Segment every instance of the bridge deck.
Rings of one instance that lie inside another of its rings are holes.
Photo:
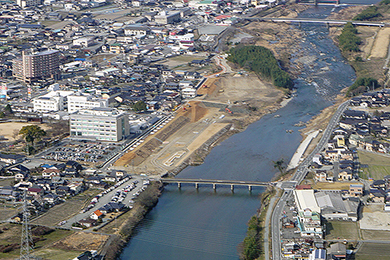
[[[234,185],[253,186],[266,186],[271,184],[273,183],[267,182],[246,181],[226,180],[221,180],[201,179],[183,179],[173,178],[171,179],[162,179],[160,180],[164,183],[182,183],[203,184],[213,184],[230,185]]]

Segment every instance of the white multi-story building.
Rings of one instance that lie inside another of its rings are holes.
[[[76,93],[67,97],[67,103],[68,111],[69,113],[73,113],[82,109],[90,109],[99,107],[104,108],[104,107],[108,107],[108,100],[106,99],[95,98],[94,96],[89,95],[85,95],[81,93]]]
[[[47,94],[39,97],[33,98],[32,103],[33,101],[33,110],[36,112],[45,112],[58,111],[62,111],[65,109],[66,105],[66,97],[74,93],[73,91],[52,91]]]
[[[70,115],[70,134],[71,138],[82,139],[87,139],[105,141],[119,141],[129,135],[130,130],[129,123],[129,119],[127,113],[118,110],[113,108],[92,108],[94,109],[83,110],[79,111],[74,114]]]
[[[145,26],[135,25],[129,25],[125,27],[124,28],[124,34],[127,36],[139,37],[143,37],[147,35],[150,31],[150,29],[149,28]]]
[[[88,47],[94,45],[95,43],[95,37],[91,36],[86,36],[88,37],[81,37],[73,40],[73,45],[76,46]]]

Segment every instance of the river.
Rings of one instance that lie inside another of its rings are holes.
[[[352,84],[356,74],[342,57],[338,49],[328,37],[328,30],[324,25],[302,25],[305,36],[300,43],[302,52],[294,57],[305,65],[302,73],[295,82],[297,96],[274,114],[267,115],[251,125],[243,132],[230,137],[212,150],[201,166],[188,167],[179,174],[180,178],[226,179],[237,180],[269,181],[276,173],[272,162],[283,158],[286,162],[290,160],[302,139],[298,130],[302,128],[293,125],[301,121],[306,122],[332,103],[333,98],[344,88]],[[161,260],[182,259],[201,259],[205,260],[228,259],[239,259],[237,248],[246,235],[247,222],[260,206],[259,197],[263,189],[258,187],[251,192],[243,188],[238,188],[232,193],[229,187],[225,188],[220,187],[214,192],[211,187],[201,187],[197,190],[192,186],[183,186],[180,190],[174,185],[167,185],[157,206],[148,214],[143,222],[138,226],[136,234],[130,241],[121,254],[120,259],[157,259]],[[303,17],[323,18],[330,14],[333,7],[329,6],[312,7],[299,15]],[[276,113],[281,117],[273,117]],[[293,129],[292,133],[285,132]]]

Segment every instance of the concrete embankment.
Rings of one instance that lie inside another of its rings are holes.
[[[301,160],[302,156],[305,152],[311,141],[318,135],[319,131],[318,130],[311,133],[303,140],[294,154],[289,164],[288,165],[286,170],[288,171],[288,170],[296,168],[299,164]]]

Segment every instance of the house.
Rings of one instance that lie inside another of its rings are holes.
[[[372,184],[371,185],[372,188],[377,189],[385,189],[386,187],[386,182],[383,180],[374,180]]]
[[[351,184],[349,190],[349,196],[354,197],[361,197],[363,195],[363,191],[364,185],[362,184]]]
[[[35,185],[36,186],[30,187],[27,189],[27,194],[33,196],[38,196],[38,195],[42,196],[44,194],[44,190],[41,188]]]
[[[65,165],[65,169],[64,171],[66,175],[78,176],[80,171],[82,170],[82,166],[77,162],[73,161],[67,161]]]
[[[72,195],[72,190],[71,192],[70,187],[66,186],[58,186],[55,191],[58,196],[67,196]]]
[[[111,207],[113,211],[119,212],[120,211],[124,208],[125,205],[124,204],[119,202],[120,203],[111,202],[109,203],[108,203]]]
[[[20,163],[24,161],[26,157],[27,156],[16,154],[6,154],[0,153],[0,161],[3,162],[4,162],[10,165]]]
[[[25,172],[17,172],[19,173],[15,173],[14,178],[15,176],[15,181],[18,182],[25,181],[29,178],[29,174]]]
[[[42,200],[50,204],[56,204],[58,201],[58,196],[54,194],[50,193],[45,195],[44,195],[42,199],[44,199]]]
[[[385,192],[383,190],[379,189],[370,189],[370,192],[369,197],[373,203],[384,203],[385,201]]]
[[[348,181],[352,180],[352,170],[351,170],[347,168],[345,169],[340,170],[339,174],[338,175],[338,180],[341,181]]]
[[[17,196],[18,198],[18,194],[15,190],[14,192],[14,188],[10,186],[5,186],[1,188],[0,189],[0,198],[4,198],[8,200],[11,200],[16,198]]]
[[[83,219],[78,222],[78,223],[87,228],[89,228],[93,226],[96,226],[97,222],[95,219],[87,218],[89,219]]]
[[[342,260],[346,259],[346,245],[340,242],[333,244],[330,245],[329,253],[330,259],[338,260]]]
[[[97,220],[103,217],[103,214],[99,209],[97,210],[92,213],[91,212],[90,218],[96,220]]]
[[[326,250],[322,249],[315,249],[309,256],[309,260],[326,260],[327,258],[326,254]]]
[[[51,178],[56,176],[60,176],[61,170],[60,170],[53,166],[54,167],[44,169],[42,172],[42,176],[43,178],[47,178],[51,179]]]

